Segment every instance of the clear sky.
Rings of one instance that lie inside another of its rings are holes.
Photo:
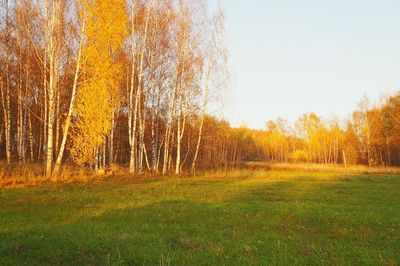
[[[225,0],[223,4],[227,17],[226,25],[228,33],[227,45],[230,51],[230,66],[233,80],[229,100],[223,115],[235,126],[243,124],[253,128],[263,128],[267,120],[282,117],[291,122],[296,120],[301,113],[313,111],[326,118],[336,115],[343,119],[355,109],[360,99],[365,95],[375,100],[383,93],[392,93],[400,89],[400,0],[239,0]]]

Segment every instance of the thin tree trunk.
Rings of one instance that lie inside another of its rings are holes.
[[[7,164],[11,164],[11,130],[10,107],[10,103],[9,70],[9,52],[7,51],[5,63],[6,76],[5,79],[5,86],[2,81],[1,92],[3,111],[4,120],[5,134],[6,152],[6,156]],[[9,32],[8,26],[9,22],[9,15],[8,0],[6,0],[6,26],[5,33],[6,39],[7,45],[6,43],[7,50],[9,50]]]
[[[180,174],[180,168],[181,146],[181,142],[183,135],[185,119],[185,114],[183,114],[183,99],[184,93],[183,89],[184,85],[185,68],[186,48],[186,37],[185,35],[183,41],[182,39],[183,49],[183,55],[180,59],[181,64],[182,68],[180,73],[179,90],[178,114],[177,121],[177,130],[176,134],[177,138],[177,150],[176,159],[175,170],[175,174],[178,175]],[[183,115],[183,121],[181,126],[182,113]]]
[[[151,152],[152,158],[151,163],[151,171],[155,172],[156,170],[157,150],[157,141],[155,120],[156,118],[156,113],[155,94],[155,90],[156,89],[152,88],[152,102],[151,121],[151,145],[152,149]],[[153,86],[154,88],[154,83]]]
[[[201,118],[199,128],[198,136],[195,153],[193,159],[191,167],[191,171],[194,176],[195,174],[196,163],[201,143],[204,120],[205,116],[206,106],[208,96],[208,92],[209,80],[211,73],[211,67],[210,58],[208,63],[207,70],[207,71],[203,96],[203,101],[201,114]]]
[[[29,112],[28,113],[28,119],[29,135],[29,143],[30,157],[30,161],[33,162],[34,158],[33,141],[33,134],[32,127],[31,116]]]
[[[159,167],[161,155],[162,145],[163,147],[163,141],[165,140],[161,140],[161,143],[159,145],[157,155],[158,153],[157,158],[156,166],[157,172],[159,171]]]
[[[175,89],[175,90],[170,92],[170,98],[168,106],[168,115],[166,128],[164,146],[163,168],[162,173],[164,175],[166,174],[169,168],[170,148],[170,142],[172,127],[173,113],[175,109],[174,104],[175,106],[175,101],[176,91],[177,86],[176,84]]]
[[[175,174],[178,175],[180,174],[180,164],[181,144],[181,126],[182,106],[182,92],[180,91],[179,101],[178,108],[177,127],[176,134],[177,146],[176,157],[175,170]],[[180,85],[181,89],[180,90],[182,89],[182,84]],[[183,73],[180,74],[183,76]]]
[[[143,167],[144,147],[144,138],[145,126],[144,109],[142,106],[142,102],[140,102],[139,105],[139,118],[138,116],[139,122],[139,139],[138,143],[139,147],[139,158],[138,173],[140,176],[143,172]]]
[[[180,166],[180,172],[182,172],[183,167],[186,162],[190,152],[190,146],[191,148],[190,141],[190,131],[188,135],[187,146],[187,150],[184,158]]]
[[[20,32],[21,31],[17,30],[17,35],[18,51],[19,55],[18,58],[19,62],[18,63],[18,83],[17,104],[17,149],[18,159],[19,163],[22,163],[23,143],[22,139],[23,139],[23,117],[22,96],[22,60],[23,62],[21,47],[22,45],[20,36]]]
[[[71,117],[73,113],[74,105],[78,83],[79,76],[81,64],[81,60],[82,54],[83,44],[85,28],[85,16],[84,14],[81,29],[81,34],[78,51],[76,67],[75,71],[73,84],[72,89],[70,104],[68,112],[65,123],[62,140],[60,146],[60,147],[53,172],[54,178],[57,178],[62,160],[66,143],[71,122]]]
[[[143,69],[144,53],[146,49],[146,44],[148,28],[151,12],[152,0],[150,0],[147,15],[145,27],[143,45],[140,56],[140,61],[138,77],[138,85],[136,93],[134,108],[132,117],[133,119],[133,125],[129,124],[129,128],[131,128],[130,133],[131,133],[130,138],[130,150],[131,148],[130,155],[130,173],[135,173],[135,161],[136,161],[135,157],[136,141],[135,142],[136,137],[137,123],[139,109],[139,103],[141,100],[141,96],[142,92],[141,88]],[[132,1],[132,41],[132,73],[131,82],[130,99],[130,103],[132,103],[133,94],[134,78],[135,71],[134,66],[135,62],[134,43],[134,1]],[[129,111],[132,111],[131,107]]]
[[[58,80],[57,85],[57,87],[55,93],[55,128],[55,145],[54,150],[55,154],[58,154],[59,152],[59,146],[60,128],[60,105],[60,84]]]
[[[147,151],[145,145],[145,143],[143,143],[143,153],[145,160],[148,171],[151,171],[151,169],[148,158]]]
[[[53,153],[53,141],[55,113],[55,98],[58,78],[59,50],[59,38],[57,33],[60,21],[59,22],[60,1],[51,2],[50,11],[50,20],[48,25],[49,31],[48,37],[49,42],[48,46],[49,50],[49,80],[48,101],[49,99],[48,108],[47,144],[46,163],[46,175],[49,179],[52,173]]]
[[[11,131],[10,110],[10,100],[9,91],[8,68],[8,64],[7,63],[6,70],[6,83],[5,87],[3,81],[0,88],[1,89],[1,93],[3,110],[4,123],[5,133],[6,155],[7,164],[11,164]]]
[[[387,133],[386,134],[386,138],[387,154],[387,166],[391,166],[391,157],[390,144],[389,137]]]
[[[42,141],[43,146],[42,148],[43,158],[44,164],[45,162],[45,158],[47,143],[48,120],[48,90],[47,71],[48,73],[47,66],[47,53],[46,48],[44,52],[43,65],[43,87],[44,99],[43,118],[43,122],[44,120],[43,127],[43,143]]]
[[[130,148],[130,170],[129,168],[130,173],[134,173],[135,171],[135,154],[136,150],[135,141],[135,137],[136,137],[133,133],[133,123],[132,125],[133,119],[134,91],[135,69],[135,41],[134,37],[135,31],[135,26],[134,28],[135,20],[134,10],[135,4],[135,0],[132,0],[131,3],[132,4],[131,9],[131,44],[132,62],[131,77],[131,81],[129,95],[129,100],[128,123],[128,130],[129,136],[128,136]]]
[[[113,108],[111,123],[111,131],[109,139],[109,164],[115,163],[114,162],[114,138],[115,120],[115,111]]]
[[[102,160],[103,158],[102,163],[102,168],[105,169],[106,163],[106,147],[107,141],[106,137],[104,137],[103,144],[103,152],[102,156],[103,156]]]

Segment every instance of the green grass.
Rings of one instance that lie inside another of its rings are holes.
[[[77,265],[247,265],[400,265],[400,177],[393,175],[357,175],[345,178],[338,173],[313,173],[284,171],[254,172],[247,171],[230,178],[190,178],[112,179],[79,185],[67,184],[46,184],[39,187],[0,190],[0,265],[66,264]]]

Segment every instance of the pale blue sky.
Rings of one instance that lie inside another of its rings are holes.
[[[340,118],[344,118],[356,108],[358,102],[364,95],[377,100],[382,93],[391,93],[400,89],[400,0],[225,0],[223,4],[227,17],[228,44],[233,83],[228,103],[224,111],[224,116],[235,126],[242,124],[255,128],[263,128],[267,120],[282,117],[292,122],[302,113],[313,111],[327,118],[336,115]]]

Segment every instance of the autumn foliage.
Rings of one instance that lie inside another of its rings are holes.
[[[260,131],[241,129],[248,143],[245,148],[246,160],[300,163],[335,164],[351,165],[362,164],[369,166],[396,166],[400,165],[399,124],[398,115],[400,111],[400,95],[396,94],[385,98],[378,104],[372,105],[367,98],[363,98],[360,102],[357,109],[344,122],[334,118],[326,120],[313,113],[302,115],[293,125],[289,125],[287,121],[280,119],[267,122],[265,130]]]
[[[233,128],[225,121],[210,115],[210,107],[218,106],[228,84],[227,55],[224,39],[224,14],[220,9],[210,16],[206,1],[184,0],[180,1],[67,0],[43,1],[5,0],[0,7],[0,90],[1,94],[0,125],[0,158],[10,164],[14,162],[45,164],[46,176],[56,178],[62,164],[77,165],[95,170],[106,169],[115,164],[126,167],[133,174],[142,174],[146,172],[167,174],[188,171],[194,174],[196,169],[229,169],[241,166],[242,161],[258,161],[329,164],[358,164],[388,166],[400,164],[399,128],[400,118],[400,95],[393,95],[372,106],[365,98],[347,121],[326,120],[313,113],[303,115],[290,126],[283,118],[268,122],[264,130],[253,130],[245,127]]]

